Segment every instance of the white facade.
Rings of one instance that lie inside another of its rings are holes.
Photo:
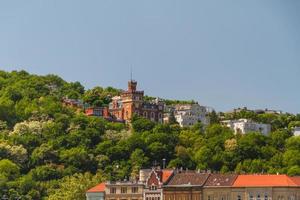
[[[222,121],[222,124],[234,130],[235,134],[239,133],[244,134],[248,133],[249,132],[260,132],[265,135],[267,135],[270,131],[271,133],[271,125],[269,124],[264,124],[251,121],[253,120],[243,119],[239,119],[237,120],[228,120]]]
[[[294,136],[300,136],[300,127],[295,127],[293,133]]]
[[[176,120],[179,124],[182,127],[191,126],[195,124],[200,121],[202,124],[207,125],[209,124],[209,119],[207,116],[207,111],[206,107],[200,105],[196,103],[194,104],[184,104],[176,105],[175,108],[174,115]]]

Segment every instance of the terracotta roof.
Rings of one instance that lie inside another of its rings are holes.
[[[86,192],[89,193],[104,192],[105,190],[105,183],[104,182],[100,184],[95,186],[96,187],[91,188]]]
[[[176,173],[171,179],[167,185],[168,186],[202,186],[208,178],[209,174],[198,173],[194,172],[183,172],[179,173]]]
[[[235,174],[211,174],[207,180],[205,184],[205,186],[211,187],[212,186],[232,186],[234,183],[237,177],[237,175]]]
[[[162,175],[162,182],[165,183],[169,180],[170,176],[173,174],[173,170],[171,170],[165,169],[161,171],[163,172]]]
[[[298,186],[300,186],[300,176],[293,176],[295,177],[290,177],[291,180]]]
[[[276,187],[284,186],[282,187],[289,186],[298,186],[286,175],[239,175],[233,185],[233,187]]]

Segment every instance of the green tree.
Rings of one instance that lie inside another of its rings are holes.
[[[1,173],[2,177],[7,178],[7,180],[13,180],[19,176],[20,174],[20,169],[16,164],[11,161],[7,159],[4,159],[0,160],[0,175]]]

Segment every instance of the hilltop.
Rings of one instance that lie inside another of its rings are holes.
[[[22,199],[60,199],[61,195],[68,199],[82,199],[86,189],[104,180],[121,180],[136,176],[141,168],[150,167],[155,163],[161,163],[164,158],[168,168],[182,168],[217,171],[224,173],[228,172],[245,173],[287,173],[291,175],[300,175],[300,137],[292,136],[291,127],[300,124],[300,115],[285,114],[261,114],[248,111],[218,115],[214,112],[210,113],[210,120],[211,124],[204,128],[202,123],[198,123],[193,126],[181,128],[177,123],[163,124],[156,123],[141,117],[134,116],[131,126],[123,123],[114,123],[107,121],[100,117],[87,116],[82,112],[62,104],[63,97],[79,99],[94,106],[107,106],[110,102],[112,97],[120,94],[121,90],[111,87],[104,88],[98,87],[87,90],[78,82],[70,83],[55,75],[38,76],[22,71],[5,72],[1,70],[0,76],[0,196],[7,194],[11,197],[22,197]],[[263,135],[258,132],[249,133],[244,135],[234,133],[231,129],[220,124],[220,118],[225,119],[232,119],[245,118],[272,124],[272,132],[268,135]],[[186,103],[175,100],[168,104]]]

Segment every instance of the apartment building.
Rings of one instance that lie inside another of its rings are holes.
[[[265,135],[269,134],[271,131],[271,125],[269,124],[258,123],[248,119],[240,119],[236,120],[225,120],[221,121],[222,124],[234,130],[235,134],[241,133],[239,134],[245,134],[251,132],[259,132]]]

